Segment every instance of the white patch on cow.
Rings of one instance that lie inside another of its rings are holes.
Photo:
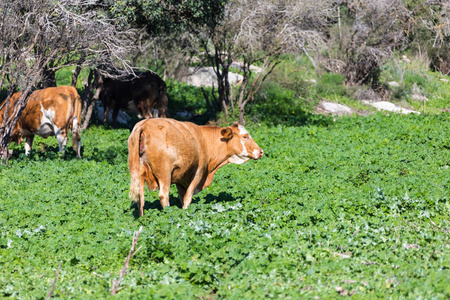
[[[45,110],[42,104],[41,105],[41,111],[43,115],[42,116],[40,127],[38,129],[37,134],[42,137],[46,138],[51,135],[55,135],[53,120],[55,116],[55,112],[51,110]]]
[[[241,153],[238,155],[241,156],[247,157],[249,153],[248,152],[245,146],[245,141],[241,140],[241,142],[243,149]]]
[[[236,164],[242,164],[249,160],[251,158],[245,157],[239,157],[238,155],[234,155],[230,157],[228,161],[231,163]]]
[[[253,151],[253,156],[256,158],[258,158],[260,154],[260,150],[256,149]]]
[[[128,100],[127,108],[126,110],[130,112],[132,112],[138,114],[139,112],[139,111],[133,100],[129,101]]]
[[[76,116],[73,117],[73,122],[72,131],[76,132],[77,130],[78,132],[78,121]]]
[[[241,135],[248,134],[250,139],[252,139],[252,138],[248,132],[245,128],[244,126],[240,125],[238,125],[238,130],[239,128],[240,132]]]
[[[32,145],[32,139],[30,138],[26,138],[25,147],[25,153],[28,157],[28,155],[31,149]]]
[[[237,164],[241,164],[249,160],[249,154],[246,148],[245,143],[246,141],[241,139],[240,141],[242,145],[242,149],[241,153],[237,154],[234,155],[229,158],[229,162],[232,163]],[[247,130],[246,130],[244,126],[240,125],[238,125],[238,127],[241,136],[245,134],[248,134],[250,139],[251,139],[251,137]]]

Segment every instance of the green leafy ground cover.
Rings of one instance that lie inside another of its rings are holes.
[[[95,126],[83,134],[84,158],[76,161],[72,152],[64,158],[58,157],[56,139],[35,139],[35,153],[27,159],[23,147],[16,147],[14,156],[7,165],[0,166],[0,297],[43,298],[47,295],[60,261],[62,266],[53,296],[61,298],[96,299],[109,297],[113,279],[117,277],[131,246],[133,232],[144,226],[137,245],[142,247],[133,258],[116,298],[201,298],[210,299],[315,298],[338,298],[349,294],[358,299],[383,298],[443,299],[450,297],[450,246],[449,242],[450,214],[449,192],[450,188],[450,113],[439,115],[385,116],[378,114],[367,117],[342,118],[328,125],[291,127],[277,126],[271,127],[247,126],[252,135],[265,151],[263,159],[240,165],[228,165],[218,171],[212,186],[197,195],[188,210],[178,209],[175,188],[171,194],[172,207],[161,211],[156,194],[148,192],[145,215],[138,219],[136,209],[128,200],[129,180],[126,141],[130,132],[124,129],[110,130]]]

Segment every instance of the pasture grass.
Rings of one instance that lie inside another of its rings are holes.
[[[212,299],[315,298],[327,299],[350,295],[359,299],[386,298],[410,298],[444,299],[450,297],[450,256],[449,252],[450,208],[449,198],[450,180],[450,113],[437,115],[372,115],[368,117],[343,117],[334,122],[308,123],[304,126],[269,126],[253,124],[247,126],[251,134],[266,153],[262,159],[239,165],[227,165],[218,171],[211,186],[194,197],[193,204],[186,210],[179,209],[175,187],[170,194],[172,207],[161,210],[156,192],[146,192],[145,216],[138,217],[136,208],[128,201],[129,182],[126,141],[130,133],[128,129],[113,130],[94,126],[83,133],[83,158],[78,161],[70,148],[64,157],[58,156],[56,139],[36,137],[33,154],[25,158],[23,146],[13,146],[14,154],[7,165],[0,165],[0,296],[26,299],[47,297],[60,260],[63,264],[52,296],[60,298],[96,299],[109,297],[113,279],[117,278],[130,249],[134,230],[144,226],[137,245],[142,247],[132,259],[116,297],[123,299],[140,298]]]

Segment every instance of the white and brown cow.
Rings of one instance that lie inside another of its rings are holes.
[[[56,136],[59,145],[59,149],[62,153],[67,142],[67,133],[70,128],[72,131],[72,142],[73,148],[76,152],[79,158],[81,154],[81,147],[79,123],[81,112],[81,100],[79,95],[74,87],[67,86],[53,87],[34,91],[31,95],[12,133],[11,140],[19,145],[26,138],[25,151],[27,156],[32,147],[34,136],[38,135],[44,138],[51,136]],[[11,97],[9,114],[13,112],[15,103],[20,99],[21,92],[17,92]],[[3,114],[5,107],[0,112],[0,125],[3,121]]]
[[[150,190],[159,189],[159,197],[162,207],[169,206],[169,192],[171,184],[175,183],[184,209],[188,207],[194,194],[202,190],[210,185],[217,170],[228,163],[241,164],[247,161],[251,158],[256,160],[262,157],[263,151],[251,137],[245,128],[236,122],[230,127],[201,126],[188,122],[181,122],[171,119],[147,119],[136,124],[128,140],[128,146],[129,152],[128,161],[131,178],[130,191],[130,198],[139,204],[140,215],[143,215],[144,199],[144,182]]]

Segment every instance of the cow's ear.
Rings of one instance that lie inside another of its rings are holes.
[[[224,139],[228,140],[232,138],[233,137],[233,133],[231,128],[230,127],[226,127],[221,129],[221,134]]]
[[[239,122],[235,121],[237,122],[234,122],[232,126],[237,127],[239,126]]]

